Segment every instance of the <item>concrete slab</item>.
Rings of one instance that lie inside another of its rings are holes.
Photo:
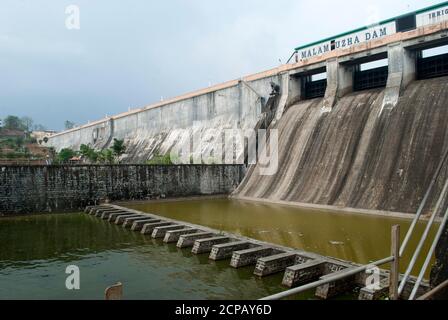
[[[326,300],[342,294],[347,293],[353,290],[356,285],[356,275],[352,275],[343,279],[335,281],[319,287],[316,289],[315,296],[321,299]],[[334,276],[340,275],[346,273],[351,270],[356,268],[351,266],[351,268],[347,268],[337,272],[333,273],[320,277],[320,279],[324,280]]]
[[[102,213],[99,217],[104,220],[108,220],[111,214],[120,213],[125,214],[129,214],[129,212],[122,210],[119,210],[115,211],[106,211]]]
[[[257,264],[257,259],[282,253],[284,252],[277,250],[270,247],[265,247],[260,247],[243,250],[233,252],[232,259],[231,258],[230,266],[234,268],[239,268]]]
[[[123,210],[115,209],[100,209],[96,211],[96,213],[92,214],[96,217],[101,217],[103,213],[110,213],[119,212],[123,212]]]
[[[132,214],[129,212],[123,211],[121,212],[113,212],[108,214],[110,215],[106,218],[109,222],[114,223],[115,223],[115,220],[120,216],[128,216]]]
[[[210,253],[214,245],[228,243],[236,240],[229,237],[223,236],[219,237],[215,237],[203,239],[196,240],[193,247],[192,252],[194,254],[199,254]]]
[[[236,242],[235,242],[224,244],[217,245],[213,246],[209,259],[212,260],[216,261],[233,258],[232,257],[234,252],[237,251],[248,249],[260,246],[247,241],[238,241]]]
[[[152,223],[144,224],[143,229],[142,227],[141,233],[145,235],[151,235],[154,229],[158,227],[169,226],[174,224],[172,222],[168,222],[161,220],[161,221],[156,223]]]
[[[254,274],[257,276],[262,277],[274,274],[283,271],[287,268],[295,264],[296,264],[296,260],[298,255],[297,253],[282,253],[276,255],[258,259],[255,269]]]
[[[196,240],[210,238],[216,236],[216,234],[209,232],[201,232],[197,233],[182,235],[179,238],[177,245],[178,248],[185,248],[192,247],[194,244]]]
[[[168,231],[165,236],[163,241],[166,243],[177,243],[180,237],[180,236],[190,234],[199,233],[197,232],[202,232],[201,230],[192,228],[187,228],[183,229],[174,231]]]
[[[123,223],[123,228],[131,228],[134,222],[140,220],[144,219],[147,217],[144,215],[139,215],[136,217],[126,218]]]
[[[153,232],[152,233],[152,238],[156,239],[163,238],[164,238],[167,232],[167,231],[171,231],[185,229],[186,226],[184,225],[170,225],[172,226],[167,226],[154,228]]]
[[[286,269],[282,283],[285,286],[291,288],[303,285],[319,279],[324,273],[326,261],[320,259],[316,260],[313,260],[303,263],[291,266]]]
[[[150,218],[146,218],[148,219],[144,219],[138,220],[133,222],[133,224],[131,228],[132,231],[141,231],[143,227],[145,224],[161,222],[161,220],[160,219]]]
[[[367,287],[361,288],[358,298],[358,300],[362,300],[369,301],[379,300],[384,297],[388,296],[389,290],[389,280],[390,279],[386,278],[382,280],[381,280],[379,285],[377,288],[371,287],[372,288]]]
[[[130,214],[128,215],[120,216],[116,218],[115,223],[117,225],[122,225],[124,223],[126,219],[133,218],[143,218],[143,216],[139,214]]]

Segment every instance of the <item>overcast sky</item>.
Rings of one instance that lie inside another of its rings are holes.
[[[287,60],[295,47],[381,20],[441,2],[432,0],[306,0],[171,0],[159,1],[137,0],[124,1],[114,0],[0,0],[0,119],[9,114],[31,117],[48,128],[61,130],[66,119],[79,124],[150,104],[157,101],[221,82],[274,67]],[[65,25],[66,17],[65,8],[73,3],[80,7],[80,30],[68,30]]]

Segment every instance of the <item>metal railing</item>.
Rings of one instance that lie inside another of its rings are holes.
[[[346,273],[340,274],[307,284],[294,289],[289,290],[261,299],[262,300],[278,300],[302,293],[307,291],[332,282],[341,280],[360,273],[372,268],[372,266],[379,266],[393,262],[397,263],[404,253],[415,230],[415,228],[422,214],[442,170],[444,164],[448,157],[448,148],[443,155],[424,197],[403,242],[400,247],[398,257],[391,256],[375,262],[349,270]],[[433,254],[443,232],[445,226],[448,221],[448,209],[440,226],[431,248],[427,255],[427,257],[410,297],[411,300],[415,298],[424,276],[431,260]],[[448,190],[448,178],[440,195],[436,207],[426,228],[424,236],[425,241],[438,212],[439,212]],[[418,255],[423,247],[420,243],[409,266],[405,276],[397,289],[397,293],[396,298],[399,298],[404,289],[417,259],[414,257]],[[392,240],[398,237],[393,235]],[[399,284],[391,283],[391,286]],[[423,239],[419,242],[424,242]]]

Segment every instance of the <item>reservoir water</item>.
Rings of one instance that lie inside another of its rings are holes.
[[[168,245],[86,214],[74,213],[0,218],[0,299],[103,299],[104,288],[119,281],[124,284],[124,299],[256,299],[285,290],[281,285],[282,273],[259,280],[252,275],[253,267],[236,270],[229,267],[229,261],[210,262],[207,255],[194,256],[187,250],[177,249],[175,245]],[[270,242],[363,263],[386,256],[389,250],[390,227],[398,223],[406,230],[410,221],[390,218],[318,212],[280,206],[274,206],[221,199],[213,200],[155,203],[139,203],[127,204],[128,207],[243,235]],[[68,275],[64,272],[70,264],[80,267],[81,290],[71,291],[66,289],[65,282]],[[312,299],[312,292],[293,298],[300,299]]]

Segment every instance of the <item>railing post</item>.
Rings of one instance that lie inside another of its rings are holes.
[[[398,290],[400,270],[399,271],[400,249],[400,225],[396,225],[392,227],[391,242],[391,255],[394,259],[392,263],[391,262],[390,276],[389,299],[392,300],[399,300],[399,294]]]

